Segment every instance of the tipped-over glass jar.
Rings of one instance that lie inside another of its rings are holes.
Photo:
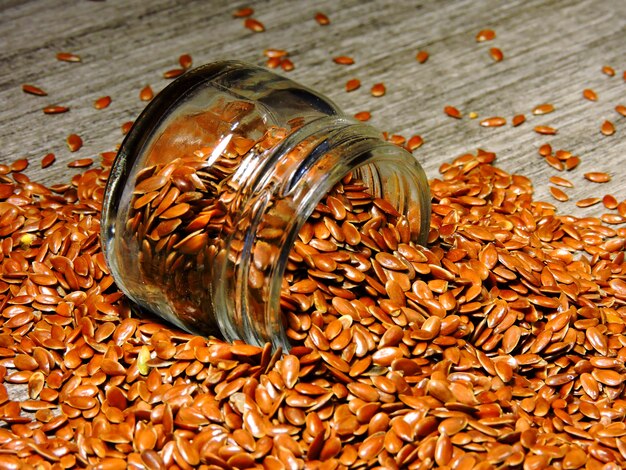
[[[207,335],[221,334],[228,340],[240,339],[259,346],[270,340],[275,346],[290,347],[285,332],[281,298],[286,289],[283,280],[292,248],[309,217],[331,211],[347,217],[342,207],[320,207],[320,200],[339,184],[357,179],[379,203],[372,214],[359,213],[358,203],[339,194],[333,199],[349,209],[350,227],[359,228],[371,218],[386,212],[395,231],[407,242],[424,243],[429,227],[430,199],[426,175],[410,152],[385,141],[377,130],[344,115],[329,99],[299,84],[261,68],[239,62],[227,61],[205,65],[183,75],[158,94],[136,121],[122,145],[113,166],[105,192],[102,231],[103,248],[114,279],[121,290],[138,305],[191,332]],[[336,228],[343,222],[334,220]]]

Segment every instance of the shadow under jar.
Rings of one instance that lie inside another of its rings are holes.
[[[343,181],[360,180],[372,196],[389,202],[392,221],[411,242],[424,243],[429,229],[430,197],[425,174],[411,153],[382,139],[380,132],[343,114],[329,99],[290,80],[254,66],[233,60],[204,65],[183,75],[158,94],[138,118],[123,143],[111,170],[104,196],[102,238],[104,253],[118,287],[136,304],[195,334],[221,335],[230,341],[239,339],[258,346],[271,341],[275,347],[289,348],[281,305],[285,271],[299,232],[325,195]]]

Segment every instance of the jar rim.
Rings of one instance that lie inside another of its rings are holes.
[[[219,322],[223,322],[221,330],[232,331],[232,336],[258,344],[270,339],[274,346],[289,349],[291,345],[284,330],[280,305],[282,281],[285,274],[289,256],[300,230],[323,198],[347,174],[367,167],[377,189],[376,197],[384,197],[389,189],[395,190],[400,212],[408,212],[408,205],[416,206],[419,219],[419,231],[415,232],[412,241],[419,243],[425,243],[429,231],[430,199],[428,184],[423,170],[413,155],[404,149],[381,138],[380,133],[370,126],[344,116],[334,116],[310,123],[273,149],[278,156],[274,164],[296,144],[319,132],[320,139],[309,154],[278,187],[271,188],[269,199],[289,196],[296,216],[288,226],[277,258],[268,280],[269,291],[262,315],[263,329],[268,338],[257,338],[257,330],[240,325],[227,325],[233,320],[225,313],[220,321],[220,308],[217,313]],[[244,285],[238,300],[243,310],[241,314],[243,318],[251,318],[251,313],[246,296],[247,290]],[[239,279],[246,280],[250,277],[251,260],[239,264]],[[256,184],[255,195],[267,190],[272,176],[271,172]],[[245,236],[245,246],[254,246],[257,227],[250,226]],[[404,194],[413,197],[414,201],[400,200]],[[267,203],[261,210],[268,210]],[[262,217],[255,217],[257,224]],[[394,182],[386,181],[390,177]]]

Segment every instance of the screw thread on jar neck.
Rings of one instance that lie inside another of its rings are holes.
[[[217,285],[214,294],[218,324],[228,340],[242,339],[251,344],[262,344],[269,340],[277,347],[289,349],[290,343],[284,329],[281,308],[281,288],[290,253],[301,228],[326,194],[349,173],[353,173],[363,180],[374,197],[385,199],[409,220],[412,241],[424,244],[429,229],[430,201],[428,186],[425,174],[413,156],[402,148],[384,141],[374,128],[342,116],[330,116],[309,123],[292,133],[272,150],[272,154],[254,180],[248,183],[249,198],[242,206],[240,230],[232,234],[226,245],[226,262],[214,265],[221,271],[214,276],[225,281]],[[228,276],[228,272],[235,272],[235,276]]]

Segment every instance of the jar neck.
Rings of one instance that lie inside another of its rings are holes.
[[[294,131],[270,151],[262,166],[244,185],[247,194],[242,199],[236,229],[226,240],[225,263],[215,263],[216,279],[223,279],[214,292],[218,322],[228,339],[240,338],[252,344],[261,344],[268,341],[287,350],[290,346],[283,325],[280,304],[282,283],[291,250],[302,227],[324,196],[350,172],[356,172],[375,197],[388,199],[409,221],[412,241],[424,244],[429,229],[430,209],[430,197],[425,174],[413,156],[404,149],[383,140],[379,132],[372,127],[343,116],[329,116],[309,123]],[[234,270],[236,274],[229,279],[225,274]]]

